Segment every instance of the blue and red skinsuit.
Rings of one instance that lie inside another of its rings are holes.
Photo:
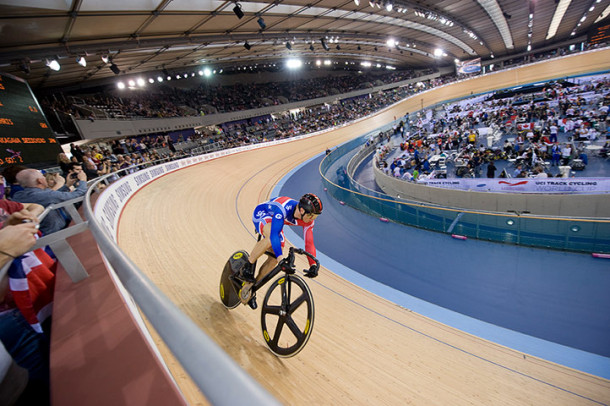
[[[288,197],[281,196],[274,198],[269,201],[257,205],[254,210],[252,219],[257,233],[263,235],[263,228],[267,223],[271,222],[270,240],[273,251],[276,257],[282,256],[282,250],[285,242],[283,230],[284,225],[299,226],[303,227],[305,246],[305,250],[312,255],[316,257],[316,250],[314,245],[313,234],[314,221],[307,223],[299,219],[294,219],[294,213],[299,202]],[[310,265],[316,264],[313,260],[308,258]]]

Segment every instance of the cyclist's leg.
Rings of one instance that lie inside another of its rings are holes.
[[[278,262],[275,256],[268,256],[266,260],[260,268],[258,275],[256,278],[257,282],[263,279],[271,270],[277,266]]]
[[[271,243],[269,237],[271,229],[271,220],[269,217],[268,221],[263,220],[257,224],[257,230],[261,235],[261,237],[254,246],[249,257],[250,264],[253,265],[265,252],[272,252]],[[258,275],[255,279],[259,282],[265,276],[279,263],[275,257],[270,255],[259,269]],[[250,290],[254,283],[245,283],[242,288],[240,296],[240,299],[245,303],[249,301],[251,297]],[[282,231],[281,235],[282,249],[284,245],[284,236]]]
[[[271,226],[270,222],[263,227],[262,239],[261,237],[259,241],[257,241],[252,250],[250,254],[249,259],[250,263],[254,264],[266,251],[271,250],[271,242],[268,237]]]
[[[254,267],[254,264],[266,251],[271,250],[271,243],[268,237],[271,229],[271,219],[263,218],[254,223],[256,229],[259,233],[259,238],[252,249],[249,258],[250,267]],[[247,304],[252,298],[251,288],[255,282],[245,282],[243,285],[239,295],[242,303]],[[269,260],[268,258],[260,268],[259,275],[268,273],[272,267],[269,268]],[[257,281],[263,277],[254,278],[254,269],[247,270],[251,277]],[[250,307],[254,308],[256,305]]]

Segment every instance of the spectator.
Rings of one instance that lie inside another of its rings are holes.
[[[59,153],[57,158],[57,162],[59,165],[63,176],[66,176],[69,170],[69,165],[71,161],[70,160],[65,153],[61,152],[63,153]]]
[[[570,145],[571,144],[566,143],[561,150],[561,153],[562,163],[564,166],[568,164],[571,158],[572,153],[572,149]]]
[[[27,169],[17,173],[17,181],[25,189],[14,194],[14,200],[20,202],[36,203],[41,205],[45,208],[55,203],[60,203],[83,196],[87,192],[86,174],[82,171],[70,170],[65,184],[56,191],[49,188],[46,179],[42,173],[34,169]],[[71,219],[65,210],[60,208],[52,211],[44,218],[40,225],[40,229],[43,234],[47,235],[67,227]],[[74,185],[76,190],[70,192],[70,187]]]
[[[523,171],[522,165],[517,165],[517,166],[514,171],[512,176],[515,177],[522,177],[521,175]]]
[[[2,171],[2,175],[4,178],[7,184],[6,186],[9,188],[8,196],[12,198],[13,195],[18,191],[24,189],[17,183],[16,176],[21,170],[28,169],[26,166],[18,165],[9,165]]]
[[[38,218],[44,209],[41,205],[33,203],[22,203],[1,198],[0,199],[0,226],[3,227],[11,225],[18,225],[25,221],[30,222],[38,223]]]
[[[552,165],[553,166],[558,166],[560,162],[561,152],[561,148],[558,143],[554,143],[551,149],[552,159],[551,157]]]
[[[494,160],[490,161],[487,167],[487,178],[494,178],[496,169],[497,169],[493,161]]]
[[[65,178],[58,173],[45,173],[44,175],[47,181],[48,187],[53,190],[57,190],[61,188],[65,183]]]
[[[19,312],[2,309],[0,316],[0,404],[5,405],[19,404],[24,405],[34,404],[43,406],[49,404],[48,365],[48,353],[41,344],[41,337],[33,331]],[[35,222],[4,226],[0,231],[0,268],[22,254],[30,250],[36,241],[35,237],[37,230]],[[4,303],[8,294],[8,275],[3,273],[0,277],[0,303]],[[21,319],[22,323],[14,323]]]
[[[72,155],[72,157],[76,159],[78,162],[82,162],[84,153],[80,147],[81,146],[76,145],[73,143],[71,143],[70,146],[70,151]]]

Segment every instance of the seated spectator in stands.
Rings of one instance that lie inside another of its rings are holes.
[[[520,176],[524,171],[522,167],[522,165],[517,165],[517,166],[514,171],[512,176],[515,177],[523,177],[521,176]]]
[[[20,224],[24,222],[30,222],[38,224],[38,216],[44,211],[44,207],[38,204],[32,203],[22,203],[5,199],[6,198],[0,198],[0,227]]]
[[[80,147],[81,146],[76,145],[73,143],[71,143],[70,146],[70,151],[72,155],[73,158],[76,158],[77,161],[82,162],[82,161],[84,154],[84,153]]]
[[[71,161],[70,160],[66,154],[62,152],[58,154],[57,161],[58,165],[59,165],[62,172],[62,176],[66,176],[69,170],[69,165]]]
[[[18,191],[24,189],[17,183],[16,176],[21,170],[29,169],[25,166],[19,165],[9,165],[2,171],[2,175],[7,184],[5,186],[9,189],[8,193],[8,197],[12,198],[13,195]]]
[[[47,181],[48,187],[52,189],[53,190],[57,190],[62,187],[65,183],[65,178],[58,173],[45,173],[44,175]]]
[[[583,124],[578,130],[576,130],[574,134],[574,138],[577,140],[587,140],[589,131],[588,130]]]
[[[422,165],[422,169],[424,173],[430,173],[430,164],[428,158],[424,158]]]
[[[508,140],[505,140],[504,147],[503,149],[507,157],[511,157],[513,153],[513,147],[512,143]]]
[[[520,149],[523,144],[524,144],[525,140],[522,134],[523,133],[519,133],[515,140],[516,144],[520,146]]]
[[[405,171],[401,178],[401,179],[409,181],[411,181],[413,180],[413,176],[410,172],[406,171]]]
[[[18,182],[24,189],[16,193],[12,198],[16,201],[24,203],[36,203],[46,207],[56,203],[60,203],[83,196],[87,192],[86,174],[82,171],[71,170],[65,183],[62,187],[57,190],[53,190],[49,188],[45,177],[40,171],[33,169],[27,169],[18,173],[16,177]],[[52,211],[44,218],[40,225],[40,231],[47,235],[67,227],[71,220],[67,212],[61,208]],[[74,185],[75,187],[74,191],[70,191],[70,187]]]
[[[106,158],[102,160],[101,165],[97,166],[90,162],[85,162],[83,171],[85,172],[88,181],[96,178],[103,175],[110,173],[110,159]]]
[[[83,156],[82,163],[90,162],[94,164],[96,164],[96,163],[92,156],[92,152],[90,151],[86,151]]]
[[[610,152],[610,141],[607,141],[601,149],[600,148],[599,155],[601,157],[606,158]]]
[[[548,178],[548,175],[541,166],[536,166],[533,171],[533,177],[538,178]]]
[[[0,275],[0,351],[0,404],[7,405],[49,405],[49,379],[48,347],[44,337],[33,330],[17,309],[11,309],[4,306],[9,295],[8,274]],[[36,222],[14,225],[5,225],[0,231],[0,268],[19,256],[29,251],[36,242],[35,236],[37,232]]]
[[[91,157],[93,161],[96,165],[99,165],[102,161],[104,157],[95,144],[92,148],[91,153]]]

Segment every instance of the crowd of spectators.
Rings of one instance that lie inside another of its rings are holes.
[[[411,121],[411,132],[400,131],[404,141],[400,144],[401,153],[392,155],[387,146],[378,150],[377,163],[387,174],[410,180],[419,180],[431,177],[447,177],[447,168],[441,171],[439,163],[453,162],[456,177],[481,177],[483,165],[487,165],[486,177],[494,177],[499,161],[508,162],[510,170],[503,170],[499,175],[503,177],[544,177],[553,176],[549,167],[558,166],[568,167],[573,170],[584,170],[588,162],[588,152],[593,151],[603,157],[608,152],[608,143],[598,149],[587,149],[593,141],[606,139],[610,125],[608,110],[610,103],[610,78],[606,76],[580,79],[578,83],[566,81],[552,82],[526,92],[505,94],[498,92],[468,100],[446,104],[439,110],[424,112]],[[489,136],[493,137],[491,146],[487,141]],[[566,176],[565,171],[556,175]],[[484,134],[478,134],[484,128]]]
[[[424,69],[419,71],[409,70],[390,71],[384,74],[348,71],[341,75],[277,82],[255,83],[237,83],[230,85],[211,85],[205,82],[191,88],[184,88],[168,85],[160,86],[154,91],[141,91],[128,94],[114,95],[106,89],[92,93],[66,94],[61,93],[39,98],[43,109],[48,112],[53,110],[69,114],[77,118],[100,119],[99,112],[110,118],[157,118],[180,117],[213,113],[222,113],[240,111],[313,99],[381,85],[394,83],[434,73],[435,69]],[[582,51],[573,47],[562,47],[557,49],[515,57],[494,65],[494,69],[512,67]],[[456,80],[456,75],[445,75],[434,80],[430,84],[436,86]],[[585,45],[584,50],[599,46]]]
[[[193,152],[212,151],[296,136],[319,131],[338,126],[373,113],[402,99],[417,91],[415,87],[402,87],[383,92],[342,100],[334,104],[326,104],[302,109],[297,112],[287,113],[280,115],[269,115],[190,131],[187,135],[150,135],[87,143],[86,145],[71,145],[71,158],[65,157],[58,158],[58,166],[63,167],[70,161],[82,161],[86,169],[96,172],[100,175],[133,166],[138,166],[161,159],[172,159]],[[188,144],[194,151],[179,148],[184,144]]]
[[[246,110],[307,100],[403,81],[418,76],[433,73],[431,69],[416,72],[412,71],[395,71],[381,75],[373,75],[369,73],[350,74],[280,82],[258,83],[238,83],[230,85],[214,86],[204,83],[188,89],[166,85],[158,86],[155,91],[142,91],[126,95],[115,96],[106,91],[92,94],[80,94],[74,97],[52,95],[39,99],[44,110],[56,110],[82,118],[89,107],[91,111],[103,111],[111,118],[147,118],[180,117],[210,113],[222,113]],[[101,118],[92,114],[91,119]]]

